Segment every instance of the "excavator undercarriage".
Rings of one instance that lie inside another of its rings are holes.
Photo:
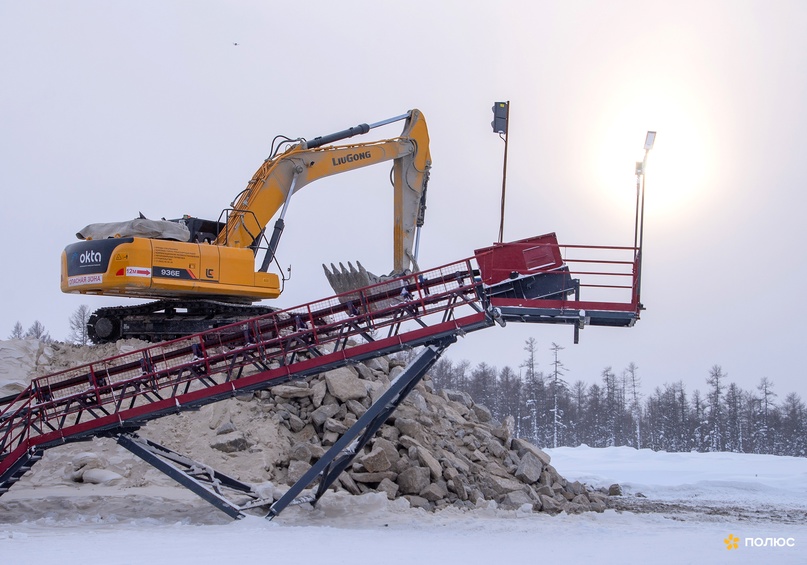
[[[87,323],[88,337],[97,344],[132,338],[150,342],[166,341],[236,323],[274,312],[275,308],[265,306],[208,300],[161,300],[140,305],[104,307],[93,312]]]

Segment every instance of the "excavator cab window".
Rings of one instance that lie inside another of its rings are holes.
[[[169,220],[185,225],[190,230],[190,242],[201,243],[212,243],[216,238],[219,232],[224,228],[225,223],[193,217],[186,216],[182,218]]]

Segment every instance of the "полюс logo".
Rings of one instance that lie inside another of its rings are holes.
[[[729,534],[728,537],[723,540],[726,545],[727,550],[737,549],[738,547],[739,538],[733,535],[734,534]]]

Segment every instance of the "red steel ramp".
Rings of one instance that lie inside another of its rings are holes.
[[[569,324],[577,331],[586,325],[632,326],[641,313],[634,248],[559,246],[551,233],[546,235],[478,250],[474,257],[369,287],[168,342],[33,379],[29,387],[17,396],[0,399],[0,496],[22,477],[49,447],[97,436],[119,437],[134,432],[147,421],[247,393],[415,347],[436,346],[440,354],[457,336],[506,322]],[[580,301],[581,288],[589,287],[595,293],[604,289],[621,293],[619,300]],[[574,255],[584,248],[597,259],[579,259]]]

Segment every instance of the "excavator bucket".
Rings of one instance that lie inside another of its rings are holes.
[[[356,267],[349,261],[347,268],[340,262],[338,267],[331,263],[330,269],[323,263],[323,269],[328,280],[334,291],[339,295],[340,302],[345,303],[358,299],[360,295],[350,293],[369,286],[376,285],[395,278],[394,276],[379,276],[369,272],[357,260]],[[377,293],[388,292],[401,287],[400,280],[393,283],[377,287]],[[374,311],[390,306],[395,300],[375,302],[370,309]]]
[[[326,276],[335,293],[340,294],[346,293],[382,282],[382,278],[369,272],[357,260],[357,269],[350,261],[347,268],[340,261],[338,269],[332,262],[330,270],[325,264],[322,265]]]

